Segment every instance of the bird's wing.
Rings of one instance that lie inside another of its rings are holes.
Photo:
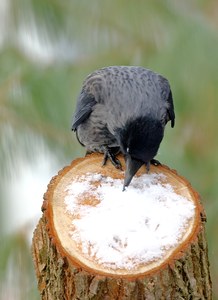
[[[175,114],[174,110],[173,99],[171,90],[170,89],[169,94],[167,100],[168,104],[169,104],[167,112],[168,112],[169,118],[171,121],[171,127],[173,128],[175,124]]]
[[[175,116],[173,100],[172,94],[169,83],[168,82],[164,77],[160,76],[159,77],[159,82],[161,89],[162,98],[167,102],[167,111],[166,122],[171,121],[171,127],[173,128],[175,124]]]
[[[96,101],[93,95],[89,94],[88,94],[84,91],[82,91],[78,99],[77,104],[76,110],[73,119],[72,126],[72,130],[74,130],[75,131],[80,124],[88,118],[93,109],[93,107],[96,103]]]

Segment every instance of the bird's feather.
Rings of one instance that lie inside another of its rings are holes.
[[[168,110],[167,110],[169,117],[169,118],[171,121],[171,127],[173,128],[175,124],[175,116],[174,107],[173,103],[172,92],[170,91],[167,101],[169,104]]]
[[[77,107],[73,118],[72,129],[73,130],[75,131],[79,125],[87,119],[92,111],[94,106],[96,103],[95,99],[93,95],[90,95],[83,91],[82,91],[79,97]]]

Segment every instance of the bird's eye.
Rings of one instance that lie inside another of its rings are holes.
[[[129,147],[127,147],[126,152],[129,153]]]

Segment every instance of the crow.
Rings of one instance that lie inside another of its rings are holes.
[[[72,124],[72,130],[76,132],[77,138],[81,145],[86,147],[87,153],[99,152],[104,154],[103,165],[105,165],[108,158],[117,169],[122,167],[116,156],[120,151],[124,154],[126,166],[125,176],[123,190],[129,185],[133,177],[144,163],[148,172],[150,168],[150,163],[159,164],[154,158],[158,151],[159,147],[164,135],[165,124],[171,120],[171,127],[174,127],[175,117],[172,94],[168,80],[162,76],[148,69],[138,66],[111,66],[99,69],[88,75],[83,84],[82,89],[78,98],[75,112]]]

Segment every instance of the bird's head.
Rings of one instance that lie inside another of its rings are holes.
[[[124,189],[129,185],[133,177],[142,165],[145,164],[149,166],[150,161],[155,157],[157,153],[164,134],[164,127],[161,122],[153,118],[147,117],[140,117],[136,119],[128,121],[123,128],[116,130],[116,136],[119,142],[121,150],[125,157],[126,165],[125,177],[124,182]]]

